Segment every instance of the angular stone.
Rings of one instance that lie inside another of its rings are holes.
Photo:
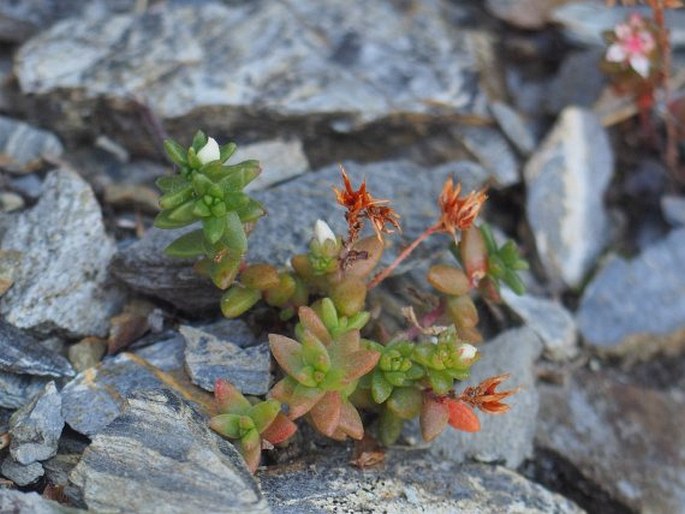
[[[585,0],[577,2],[571,2],[555,9],[551,16],[552,21],[562,26],[565,36],[574,43],[579,43],[585,45],[606,46],[601,33],[611,29],[626,19],[631,12],[638,12],[647,17],[651,16],[651,9],[645,6],[632,6],[626,7],[616,6],[608,10],[605,5],[591,0]],[[665,16],[666,24],[669,29],[669,39],[673,48],[680,48],[685,47],[685,12],[681,9],[668,9]]]
[[[539,399],[535,384],[534,364],[542,350],[542,344],[539,338],[531,329],[525,327],[506,331],[491,341],[479,347],[482,357],[472,369],[471,376],[458,386],[459,390],[476,384],[489,377],[510,372],[511,378],[499,387],[503,390],[520,387],[519,392],[505,402],[512,407],[505,415],[497,416],[480,413],[481,430],[475,434],[455,430],[449,427],[429,445],[430,451],[438,459],[445,459],[451,462],[461,462],[472,459],[482,462],[501,462],[512,468],[518,467],[524,459],[532,455]]]
[[[180,334],[176,332],[168,332],[158,337],[159,340],[147,346],[134,350],[134,353],[162,371],[175,371],[184,369],[185,359],[185,351],[186,343],[184,337]]]
[[[47,334],[56,331],[75,338],[87,335],[107,335],[108,320],[120,301],[121,292],[107,284],[107,266],[115,250],[114,244],[105,233],[100,208],[89,186],[75,172],[59,169],[50,173],[45,181],[45,193],[33,209],[21,215],[5,234],[2,243],[4,249],[13,249],[23,253],[22,266],[13,286],[0,300],[0,311],[10,323],[20,328],[28,328],[37,333]]]
[[[238,513],[268,513],[269,509],[259,490],[258,486],[245,467],[241,457],[232,445],[215,434],[208,428],[207,421],[182,400],[168,391],[139,392],[129,400],[127,410],[96,437],[86,450],[83,457],[70,476],[71,486],[66,493],[91,511],[139,512],[149,510],[153,506],[156,511],[168,513],[207,512]]]
[[[571,287],[578,287],[608,242],[609,236],[609,219],[603,204],[603,197],[613,172],[614,158],[607,134],[595,116],[589,111],[569,106],[562,113],[554,128],[526,165],[524,171],[527,188],[526,208],[528,220],[534,235],[538,253],[553,287],[560,288],[564,284]]]
[[[563,387],[547,385],[540,387],[541,401],[536,444],[561,456],[612,497],[632,512],[659,514],[681,512],[685,501],[685,432],[681,429],[685,423],[685,404],[682,397],[631,383],[624,379],[618,380],[605,373],[594,373],[579,369]]]
[[[0,370],[12,373],[56,377],[73,376],[74,372],[69,362],[62,356],[44,347],[35,338],[23,331],[0,319]]]
[[[268,469],[260,474],[260,482],[274,514],[286,514],[340,512],[379,512],[394,514],[426,512],[436,513],[468,513],[491,514],[506,512],[517,512],[533,514],[579,514],[584,512],[569,500],[551,492],[504,467],[481,464],[460,465],[446,461],[438,461],[422,452],[389,451],[383,466],[359,470],[349,465],[349,455],[339,449],[327,448],[325,453],[312,455],[303,461]]]
[[[71,428],[85,435],[91,436],[98,433],[122,412],[126,404],[126,398],[138,390],[167,387],[160,372],[140,358],[131,354],[123,353],[104,361],[98,366],[87,370],[81,373],[64,387],[62,391],[63,413],[66,421]]]
[[[38,479],[44,475],[44,470],[40,462],[35,462],[28,465],[24,465],[17,462],[8,454],[1,463],[0,472],[5,477],[13,481],[18,486],[23,487],[35,483]]]
[[[638,338],[655,349],[660,343],[659,338],[685,329],[685,304],[683,292],[685,288],[685,277],[682,272],[682,264],[685,259],[685,229],[672,230],[668,237],[643,252],[631,261],[615,256],[609,259],[584,290],[576,317],[580,332],[586,342],[606,350],[617,349],[621,346],[629,346],[632,338],[637,345]]]
[[[509,141],[513,144],[521,155],[526,156],[533,152],[536,145],[535,137],[532,131],[526,122],[516,110],[502,102],[493,102],[490,106],[490,110],[500,128],[504,133]]]
[[[17,490],[2,488],[0,491],[0,512],[20,514],[76,514],[84,511],[70,508],[53,501],[46,499],[34,492],[25,493]]]
[[[19,275],[18,271],[21,264],[22,257],[22,253],[12,250],[7,251],[3,250],[0,250],[0,298],[13,285],[15,280]],[[0,241],[2,237],[2,233],[0,233]]]
[[[184,311],[192,313],[200,313],[218,309],[221,291],[216,288],[209,279],[197,275],[192,268],[193,260],[172,258],[164,255],[164,249],[182,234],[197,228],[193,226],[187,229],[175,230],[163,230],[152,227],[148,229],[142,239],[124,248],[120,248],[113,260],[110,268],[113,275],[135,291],[167,302]]]
[[[271,355],[267,342],[255,343],[255,338],[250,334],[253,346],[245,348],[238,342],[234,342],[234,336],[220,338],[204,331],[201,327],[181,326],[179,330],[186,340],[185,355],[186,367],[193,383],[209,391],[213,391],[216,380],[220,378],[228,380],[244,394],[263,395],[268,392],[271,380],[270,368],[271,364]],[[250,331],[242,320],[230,320],[239,336]]]
[[[526,295],[521,296],[517,295],[507,288],[502,288],[502,297],[504,301],[524,322],[530,328],[539,336],[544,345],[544,355],[552,360],[559,361],[571,359],[577,356],[579,349],[577,343],[577,331],[575,321],[571,313],[558,302],[552,300]]]
[[[53,457],[43,462],[42,464],[45,471],[45,475],[50,484],[56,486],[65,487],[69,484],[68,476],[81,459],[83,453],[90,443],[89,439],[74,432],[66,430],[60,439],[57,454]]]
[[[673,226],[680,227],[685,226],[685,198],[673,195],[668,195],[661,198],[661,206],[663,215],[667,222]]]
[[[26,123],[0,115],[0,155],[3,161],[3,168],[19,173],[28,172],[45,158],[58,157],[63,153],[63,146],[55,135],[49,132],[32,126]]]
[[[601,60],[604,49],[593,49],[586,50],[570,53],[564,60],[559,70],[547,89],[544,101],[545,108],[550,113],[556,115],[569,105],[586,108],[591,108],[599,98],[607,83],[607,77],[599,68],[598,64]]]
[[[288,140],[276,139],[278,140],[267,141],[246,145],[240,145],[230,162],[240,162],[244,160],[253,159],[259,160],[262,170],[261,174],[247,186],[246,190],[252,190],[265,189],[276,184],[286,181],[304,173],[309,170],[310,166],[304,151],[302,141],[296,139]]]
[[[506,22],[518,28],[527,29],[542,29],[549,23],[551,14],[555,8],[572,0],[486,0],[485,5],[489,12]]]
[[[19,193],[26,198],[33,200],[37,200],[41,195],[43,191],[43,180],[35,173],[18,177],[11,180],[10,183],[11,188]]]
[[[352,0],[321,3],[314,0],[301,0],[296,7],[276,2],[250,2],[228,7],[217,2],[196,3],[191,6],[151,9],[142,15],[88,16],[63,21],[24,44],[16,55],[15,70],[21,89],[35,109],[66,137],[105,134],[134,153],[157,153],[149,111],[154,113],[174,137],[186,143],[201,123],[209,133],[248,134],[255,140],[304,132],[320,139],[338,131],[351,132],[385,120],[410,116],[421,124],[452,120],[455,113],[485,117],[485,95],[479,90],[474,58],[469,51],[464,31],[454,29],[466,8],[455,3],[427,0],[416,10],[395,3]]]
[[[23,198],[19,195],[15,193],[11,192],[0,192],[0,212],[8,213],[13,212],[19,211],[23,209],[25,205]]]
[[[81,372],[96,366],[103,358],[107,350],[107,341],[101,338],[93,337],[87,337],[75,344],[69,346],[68,353],[69,359],[76,371]]]
[[[497,186],[502,187],[514,185],[520,181],[519,172],[519,166],[515,154],[507,141],[498,130],[487,127],[464,127],[458,131],[461,135],[461,140],[466,148],[490,174]]]
[[[39,461],[45,460],[55,455],[57,451],[58,442],[64,426],[64,419],[61,412],[62,404],[61,397],[56,388],[55,383],[51,381],[45,387],[41,393],[35,397],[31,402],[15,412],[10,421],[10,432],[11,436],[10,453],[17,462],[26,465]]]
[[[32,397],[39,393],[50,380],[49,377],[20,374],[8,373],[0,371],[0,407],[3,407],[16,409],[21,407],[27,403]]]

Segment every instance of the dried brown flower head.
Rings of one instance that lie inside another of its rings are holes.
[[[485,193],[485,189],[478,191],[473,191],[465,197],[460,197],[461,189],[461,184],[457,183],[455,187],[453,180],[449,177],[444,184],[438,200],[441,212],[441,216],[439,222],[440,229],[453,234],[458,230],[462,231],[468,229],[472,224],[478,215],[487,197]]]
[[[510,407],[501,401],[518,392],[519,388],[511,390],[497,392],[496,389],[501,383],[509,378],[510,374],[503,374],[486,379],[476,386],[466,388],[459,398],[462,401],[485,412],[492,414],[499,414],[507,412]]]
[[[357,239],[363,225],[363,219],[370,220],[380,241],[382,233],[393,233],[388,224],[400,230],[399,217],[391,207],[387,206],[388,200],[375,199],[367,190],[365,179],[358,190],[354,190],[345,169],[340,165],[341,173],[344,185],[344,190],[334,189],[337,202],[347,209],[345,216],[349,228],[347,244],[351,244]]]

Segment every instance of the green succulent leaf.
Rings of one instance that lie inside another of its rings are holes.
[[[401,433],[404,421],[393,413],[387,407],[382,413],[379,420],[378,431],[379,439],[385,446],[389,446],[395,443],[399,437]]]
[[[188,186],[190,182],[185,178],[179,175],[174,175],[172,176],[164,176],[157,178],[155,182],[158,188],[164,193],[173,193],[178,191]]]
[[[222,297],[220,304],[223,315],[227,318],[232,319],[239,317],[246,312],[258,302],[261,298],[261,293],[257,290],[246,287],[242,287],[238,285],[234,285],[226,291]]]
[[[196,230],[183,235],[166,247],[165,254],[172,257],[185,258],[192,258],[204,254],[203,241],[204,235],[202,230]]]
[[[251,198],[248,198],[246,203],[240,207],[236,208],[235,210],[239,217],[242,223],[246,223],[255,221],[259,218],[266,214],[266,212],[261,203]]]
[[[237,414],[221,414],[211,418],[209,424],[212,429],[223,436],[232,439],[238,439],[242,437],[241,420],[244,416]]]
[[[160,197],[159,204],[162,209],[172,209],[191,199],[194,191],[192,185],[186,182],[185,185],[173,191],[169,191]]]
[[[427,376],[432,389],[436,394],[441,395],[448,393],[453,386],[454,380],[450,375],[449,371],[442,370],[428,369],[427,372]]]
[[[195,134],[192,141],[192,146],[193,150],[197,153],[205,146],[208,141],[208,137],[202,130],[198,130]]]
[[[171,211],[165,210],[159,212],[155,218],[153,225],[158,228],[165,229],[172,229],[184,227],[196,221],[195,218],[188,219],[184,220],[178,220],[170,218]]]
[[[176,164],[180,166],[185,166],[187,163],[187,153],[185,149],[179,144],[175,141],[171,139],[164,140],[164,146],[167,156]]]
[[[280,402],[274,399],[268,399],[258,403],[250,408],[248,415],[253,420],[256,430],[261,434],[273,422],[280,411]]]
[[[232,142],[228,142],[230,143],[225,144],[220,147],[220,161],[223,163],[227,161],[233,155],[237,148],[236,144]]]
[[[376,403],[381,404],[387,400],[393,391],[393,385],[388,382],[384,377],[384,372],[377,370],[372,374],[371,390],[373,399]]]
[[[221,179],[220,184],[222,190],[226,193],[230,192],[241,191],[261,173],[261,168],[258,161],[254,160],[250,160],[229,166],[225,166],[225,176]]]
[[[243,255],[247,250],[247,237],[242,223],[237,213],[235,212],[227,212],[225,219],[225,230],[222,241],[229,248]]]
[[[394,389],[387,402],[387,408],[400,418],[408,420],[418,416],[421,410],[423,400],[421,391],[414,387],[403,387]]]
[[[209,217],[202,220],[204,236],[213,244],[218,242],[222,237],[227,227],[226,217],[215,218],[213,217]]]

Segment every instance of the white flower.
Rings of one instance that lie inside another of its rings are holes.
[[[201,148],[197,154],[197,156],[201,163],[204,165],[210,162],[215,161],[220,159],[220,149],[218,144],[214,138],[209,137],[206,144]]]
[[[610,45],[606,52],[605,57],[608,62],[619,63],[624,63],[631,67],[634,71],[643,77],[648,78],[652,64],[649,59],[656,48],[656,41],[652,33],[641,16],[637,14],[633,14],[626,23],[622,23],[617,25],[614,32],[617,41]]]
[[[464,343],[460,345],[458,350],[462,360],[469,361],[475,358],[478,351],[475,346],[467,343]]]
[[[336,242],[336,238],[334,233],[326,222],[320,219],[315,222],[314,229],[314,236],[320,245],[324,244],[326,240],[333,240],[333,242]]]

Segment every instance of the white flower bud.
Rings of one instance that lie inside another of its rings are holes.
[[[477,351],[476,347],[472,345],[467,343],[462,343],[459,348],[459,353],[462,359],[462,360],[469,361],[475,358]]]
[[[204,165],[210,162],[215,161],[220,159],[220,149],[218,144],[214,138],[209,137],[207,143],[201,148],[197,154],[197,156],[201,163]]]
[[[320,245],[324,244],[326,240],[331,240],[336,241],[335,235],[329,226],[325,221],[319,219],[315,222],[314,231],[314,236]]]

